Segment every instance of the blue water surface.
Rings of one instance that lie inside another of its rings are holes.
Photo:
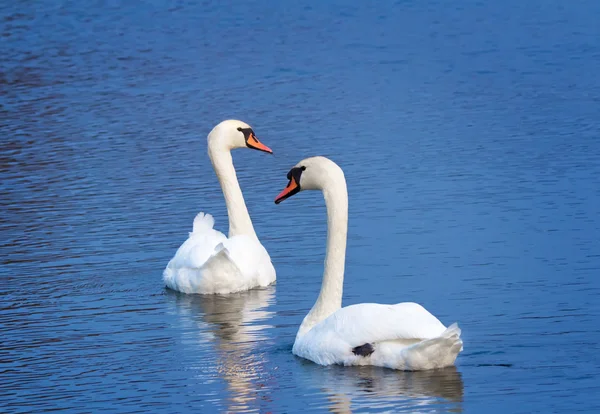
[[[600,324],[600,2],[595,0],[333,1],[96,1],[14,0],[0,4],[0,296],[0,411],[6,413],[62,412],[159,413],[216,412],[466,412],[470,413],[593,412],[600,410]],[[277,206],[272,201],[286,184],[286,172],[301,159],[312,155],[328,155],[344,169],[349,187],[350,215],[344,303],[418,301],[447,325],[457,320],[463,331],[464,348],[454,368],[417,374],[374,368],[320,367],[290,354],[297,328],[318,294],[325,250],[326,216],[321,194],[304,192]],[[215,124],[228,117],[246,120],[275,155],[243,150],[234,152],[236,168],[257,233],[271,255],[279,278],[271,288],[226,297],[183,295],[164,289],[161,272],[190,230],[197,211],[213,213],[218,230],[228,230],[224,200],[206,153],[206,135]]]

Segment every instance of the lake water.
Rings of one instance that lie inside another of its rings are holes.
[[[593,0],[472,1],[286,2],[87,1],[17,0],[0,4],[0,208],[0,411],[5,413],[50,411],[130,413],[237,412],[597,412],[600,408],[600,324],[600,2]],[[317,192],[302,193],[276,207],[272,200],[287,183],[286,172],[303,157],[327,155],[345,170],[351,200],[344,303],[418,301],[447,324],[457,321],[463,330],[464,350],[453,369],[419,373],[364,368],[320,367],[290,354],[297,328],[316,298],[322,273],[326,227],[324,202]],[[234,153],[236,168],[258,236],[269,251],[279,277],[271,288],[224,297],[183,295],[164,289],[161,271],[188,234],[197,211],[213,213],[218,230],[228,230],[224,200],[206,153],[206,136],[214,124],[231,117],[248,121],[275,156],[240,149]]]

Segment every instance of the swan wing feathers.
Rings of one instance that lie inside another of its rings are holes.
[[[226,240],[223,244],[229,253],[229,257],[236,265],[240,271],[244,279],[255,281],[260,286],[265,286],[271,283],[275,280],[275,271],[268,253],[262,244],[254,237],[243,235],[238,235]]]
[[[334,335],[352,347],[357,347],[367,344],[395,340],[418,339],[429,339],[438,337],[447,329],[438,319],[419,304],[410,302],[392,305],[369,303],[353,305],[342,308],[311,329],[306,335]]]
[[[239,269],[231,258],[229,250],[224,245],[224,243],[219,243],[215,248],[213,253],[199,269],[200,278],[198,278],[201,285],[197,291],[204,293],[230,293],[243,289],[240,285]]]
[[[227,239],[223,233],[213,229],[214,221],[213,217],[209,214],[199,213],[194,220],[193,230],[188,237],[178,249],[173,257],[169,262],[163,273],[163,279],[168,287],[172,289],[188,293],[192,293],[197,292],[198,277],[195,274],[195,270],[204,264],[215,252],[216,246]]]
[[[230,293],[247,290],[257,286],[267,286],[275,280],[275,272],[268,254],[262,245],[254,238],[244,235],[240,235],[225,240],[216,246],[215,253],[200,267],[205,293]]]
[[[246,290],[259,286],[267,286],[276,279],[275,271],[268,254],[257,238],[244,235],[235,236],[229,239],[222,233],[213,229],[214,219],[210,214],[199,213],[194,220],[193,229],[188,238],[179,248],[163,273],[163,279],[169,288],[187,293],[201,293],[205,294],[220,293],[232,293]]]
[[[204,264],[215,252],[215,247],[227,239],[223,233],[213,229],[214,223],[214,219],[211,214],[207,214],[200,212],[194,220],[193,231],[189,235],[188,239],[181,245],[167,267],[176,268],[197,268]]]

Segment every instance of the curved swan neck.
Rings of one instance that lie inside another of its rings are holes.
[[[242,234],[257,237],[248,212],[242,192],[238,182],[230,150],[214,147],[209,144],[208,154],[221,186],[225,199],[229,220],[229,238]]]
[[[348,200],[346,183],[343,174],[340,178],[334,179],[324,185],[323,190],[327,211],[328,221],[327,242],[324,273],[321,289],[317,301],[304,320],[298,332],[298,336],[301,336],[330,315],[341,308],[343,291],[343,284],[345,265],[345,257],[347,238],[348,216]]]

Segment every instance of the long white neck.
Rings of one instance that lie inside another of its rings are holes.
[[[327,209],[328,223],[327,242],[324,273],[320,292],[317,301],[305,318],[299,329],[297,337],[302,336],[314,326],[341,308],[342,301],[348,221],[348,200],[346,183],[343,176],[339,179],[328,183],[323,188],[323,192]]]
[[[229,237],[242,234],[257,237],[251,221],[240,186],[239,186],[230,151],[219,148],[213,148],[210,144],[208,153],[224,194],[229,220]]]

